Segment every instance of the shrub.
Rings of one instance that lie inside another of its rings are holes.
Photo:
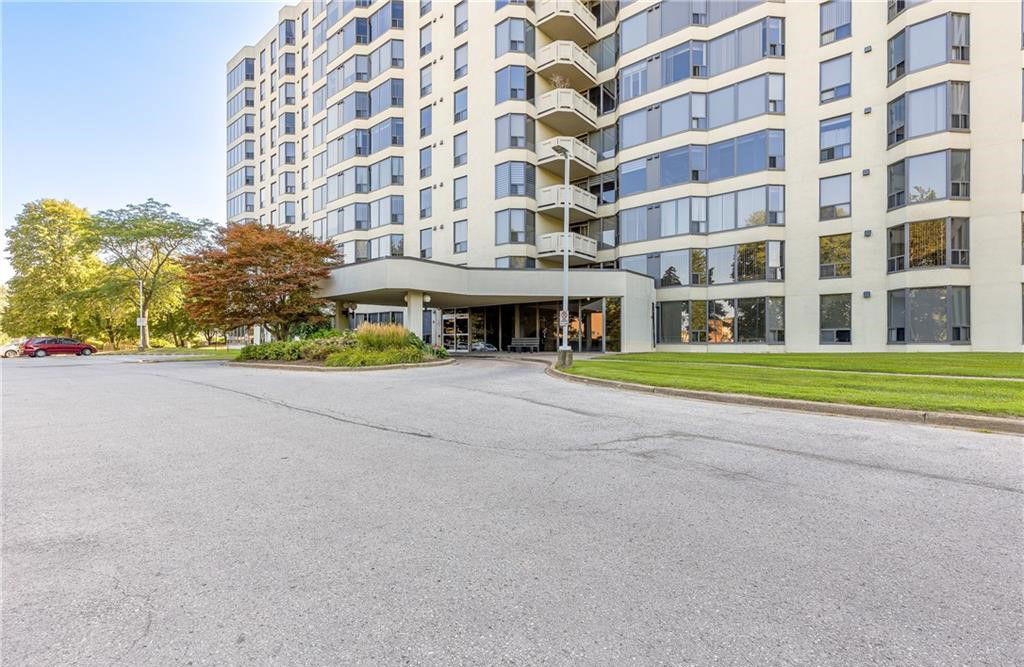
[[[238,356],[238,360],[282,360],[289,361],[300,359],[301,342],[281,341],[276,341],[257,345],[250,345],[243,347]]]
[[[383,350],[377,350],[360,347],[351,347],[342,351],[333,353],[326,358],[325,365],[331,367],[356,367],[379,366],[397,364],[418,363],[423,361],[422,351],[408,346]]]
[[[418,335],[411,331],[408,331],[407,336],[407,344],[420,350],[425,353],[429,352],[429,347]]]
[[[300,355],[302,359],[313,360],[323,360],[331,354],[352,347],[356,344],[354,336],[351,335],[347,336],[338,336],[301,341],[300,344]]]
[[[449,357],[449,353],[447,349],[440,345],[435,344],[431,346],[429,351],[432,356],[437,359],[445,359]]]
[[[392,324],[375,324],[363,323],[355,332],[356,339],[360,347],[371,350],[385,350],[410,346],[409,333],[403,326]]]
[[[162,348],[174,347],[173,343],[162,338],[154,337],[149,339],[148,343],[149,347],[157,349]]]
[[[302,336],[303,340],[308,340],[306,341],[325,339],[338,338],[352,336],[353,332],[347,329],[343,330],[333,329],[319,329]]]

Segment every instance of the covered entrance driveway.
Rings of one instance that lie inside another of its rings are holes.
[[[472,351],[474,343],[491,345],[500,350],[508,350],[513,337],[537,337],[541,350],[555,351],[557,344],[557,321],[562,290],[560,270],[528,269],[520,270],[464,267],[407,257],[391,257],[338,267],[321,287],[320,294],[336,302],[340,321],[354,304],[406,308],[405,325],[421,336],[426,332],[424,310],[435,309],[440,313],[440,327],[434,329],[438,342],[455,352]],[[570,343],[578,352],[647,351],[652,349],[654,286],[650,277],[629,271],[580,269],[569,271]]]

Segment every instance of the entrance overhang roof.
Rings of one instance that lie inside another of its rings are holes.
[[[389,257],[337,267],[320,287],[320,296],[341,302],[404,307],[407,292],[421,292],[430,297],[429,307],[446,308],[521,303],[560,299],[562,295],[562,273],[560,269],[505,269],[460,266],[409,257]],[[648,295],[653,301],[654,283],[649,276],[626,270],[574,269],[569,272],[569,298],[623,297],[632,293]]]

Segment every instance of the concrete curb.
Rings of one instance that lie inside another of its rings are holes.
[[[568,381],[652,394],[766,408],[783,409],[822,414],[889,420],[935,426],[962,428],[978,431],[988,431],[1006,434],[1024,435],[1024,420],[976,415],[936,412],[924,412],[909,410],[765,397],[749,395],[709,392],[647,385],[579,376],[566,373],[549,365],[545,371],[549,376]]]
[[[282,370],[318,372],[354,372],[433,367],[449,365],[455,362],[455,359],[450,358],[434,361],[418,363],[360,367],[330,367],[267,362],[233,361],[225,362],[229,366]]]

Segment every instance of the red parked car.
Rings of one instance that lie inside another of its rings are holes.
[[[86,356],[93,354],[98,349],[91,345],[71,338],[47,337],[33,337],[25,341],[21,347],[21,355],[26,356],[43,357],[56,354],[71,354]]]

